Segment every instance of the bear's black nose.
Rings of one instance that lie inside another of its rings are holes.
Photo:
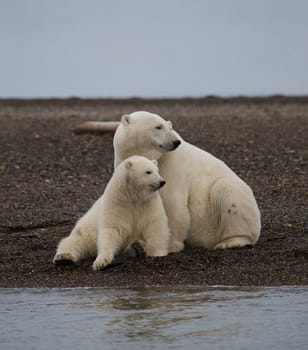
[[[161,182],[160,180],[160,187],[163,187],[165,185],[166,181],[162,180]]]
[[[179,140],[177,140],[173,142],[174,149],[176,149],[181,143],[181,141]]]

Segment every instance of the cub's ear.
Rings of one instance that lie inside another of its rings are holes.
[[[133,164],[132,161],[128,160],[125,165],[127,169],[131,168]]]
[[[129,125],[131,121],[130,118],[130,116],[126,114],[127,115],[123,115],[121,118],[121,123],[125,126]]]
[[[171,121],[167,121],[168,124],[171,129],[173,126]]]
[[[158,164],[157,160],[152,160],[152,162],[156,165],[154,166],[158,166]]]

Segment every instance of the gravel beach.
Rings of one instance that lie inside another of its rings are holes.
[[[307,166],[305,159],[307,148],[308,97],[293,97],[273,96],[265,98],[234,98],[226,99],[211,97],[196,99],[98,99],[0,100],[0,287],[132,287],[158,285],[308,285],[308,254],[307,199]],[[254,247],[221,251],[210,251],[198,248],[186,247],[184,251],[161,258],[139,258],[127,260],[124,264],[110,267],[100,272],[93,272],[91,268],[92,260],[85,260],[75,267],[55,267],[52,262],[58,241],[70,233],[76,221],[102,193],[113,171],[113,133],[98,135],[89,134],[77,135],[73,131],[82,121],[118,121],[122,114],[143,110],[157,113],[173,122],[174,129],[186,140],[211,153],[225,162],[253,188],[262,216],[262,230],[260,239]]]

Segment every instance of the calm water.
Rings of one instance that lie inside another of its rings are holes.
[[[0,349],[67,349],[195,349],[304,349],[308,349],[308,287],[251,288],[225,287],[192,287],[174,288],[159,287],[143,289],[12,289],[0,289]]]

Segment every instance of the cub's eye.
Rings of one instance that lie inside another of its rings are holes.
[[[152,171],[146,171],[146,174],[150,174],[148,175],[152,174]]]
[[[162,125],[158,125],[160,126],[156,126],[155,129],[160,130],[163,128]]]

